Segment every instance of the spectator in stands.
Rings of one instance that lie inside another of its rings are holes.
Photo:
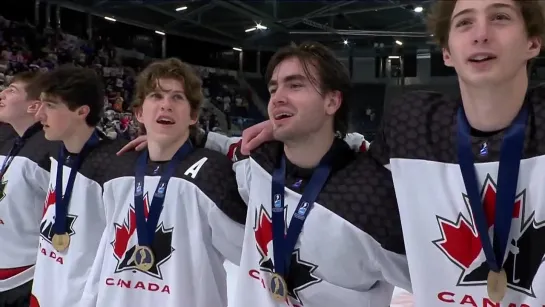
[[[0,90],[9,83],[14,74],[28,70],[38,70],[46,72],[63,64],[70,63],[76,66],[93,68],[99,75],[103,77],[108,97],[103,111],[111,110],[118,114],[110,119],[106,118],[101,122],[105,125],[102,130],[107,130],[117,137],[126,137],[134,135],[133,120],[129,120],[129,127],[119,121],[128,110],[133,99],[134,85],[134,76],[145,65],[146,59],[130,67],[122,65],[112,41],[105,37],[97,36],[92,40],[84,40],[65,33],[58,29],[47,27],[41,30],[34,27],[28,23],[12,22],[0,16]],[[211,109],[200,121],[204,128],[210,131],[220,131],[220,121],[217,114],[225,113],[227,129],[231,130],[233,121],[240,132],[244,123],[249,122],[248,115],[248,101],[240,88],[236,77],[228,72],[204,67],[195,67],[203,80],[203,91],[205,98],[205,106]]]

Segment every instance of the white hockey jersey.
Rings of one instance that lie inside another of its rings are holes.
[[[104,201],[107,227],[102,237],[98,253],[80,307],[147,306],[177,307],[181,306],[202,307],[227,307],[226,274],[223,265],[225,258],[238,265],[240,260],[247,207],[239,196],[231,161],[222,154],[205,149],[197,149],[178,164],[174,174],[169,181],[161,214],[152,247],[156,258],[156,264],[148,271],[141,271],[135,265],[133,257],[135,248],[138,243],[134,202],[135,167],[138,153],[129,153],[121,157],[111,157],[116,166],[115,177],[104,184]],[[148,212],[154,193],[167,162],[148,162],[144,185],[144,212]]]
[[[55,144],[46,140],[40,124],[35,124],[29,128],[30,135],[26,140],[22,148],[14,158],[0,182],[0,245],[3,249],[0,253],[0,293],[17,287],[31,280],[34,274],[34,265],[36,261],[36,253],[38,248],[39,228],[39,222],[41,218],[43,201],[47,194],[49,179],[49,152]],[[0,147],[0,165],[4,162],[15,141],[12,133],[10,137],[6,137]],[[11,127],[2,125],[0,129],[0,134],[4,136],[10,134]]]
[[[248,208],[243,249],[233,307],[258,306],[262,307],[295,306],[327,307],[334,306],[366,306],[373,307],[388,306],[392,298],[393,284],[410,290],[410,283],[396,201],[389,172],[365,154],[356,155],[342,140],[336,140],[333,146],[342,153],[336,156],[332,173],[306,220],[291,259],[291,265],[287,278],[289,297],[285,303],[279,303],[273,299],[268,289],[274,266],[271,213],[271,174],[279,153],[283,150],[282,144],[277,142],[264,144],[248,157],[241,156],[232,140],[219,134],[208,133],[206,147],[218,149],[226,153],[235,152],[233,160],[239,188],[247,192]],[[288,162],[287,169],[285,203],[287,207],[286,221],[288,225],[313,170],[299,168]],[[378,173],[385,173],[383,177],[374,177]],[[363,173],[373,174],[369,176],[359,176]]]
[[[425,92],[410,93],[392,104],[383,121],[383,126],[369,150],[372,155],[384,165],[390,165],[398,201],[412,281],[415,306],[423,307],[460,306],[499,307],[545,307],[545,166],[545,88],[537,88],[528,91],[530,115],[527,126],[523,157],[520,166],[511,230],[503,267],[506,272],[508,284],[507,293],[501,303],[494,303],[487,295],[487,276],[489,271],[466,192],[457,157],[456,116],[460,102],[450,99],[439,93]],[[500,132],[492,135],[477,135],[472,137],[476,173],[479,181],[482,200],[488,221],[494,221],[496,192],[500,149],[504,134]]]
[[[64,252],[59,252],[52,246],[53,227],[55,216],[55,191],[57,168],[56,151],[51,160],[51,167],[49,185],[49,191],[43,207],[43,215],[40,225],[39,251],[36,263],[34,280],[30,307],[76,307],[81,298],[88,275],[96,255],[100,239],[106,225],[105,212],[102,199],[102,184],[116,166],[111,164],[111,158],[125,143],[118,141],[101,140],[100,144],[87,155],[76,176],[71,199],[67,213],[67,225],[69,225],[70,245]],[[63,192],[65,188],[70,174],[70,167],[75,160],[73,156],[68,155],[63,163]]]

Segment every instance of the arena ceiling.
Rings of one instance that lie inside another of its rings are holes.
[[[421,0],[377,0],[355,1],[330,1],[310,0],[304,1],[272,0],[259,1],[229,0],[196,0],[184,1],[162,0],[49,0],[64,7],[87,12],[100,16],[110,16],[119,21],[168,33],[234,47],[269,50],[287,44],[292,41],[317,40],[333,47],[336,45],[343,46],[346,40],[350,46],[357,48],[390,47],[402,44],[406,47],[422,47],[431,44],[430,36],[425,32],[424,17],[431,1]]]

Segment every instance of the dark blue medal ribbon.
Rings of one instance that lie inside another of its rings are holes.
[[[81,165],[86,156],[92,148],[96,147],[100,143],[100,138],[96,130],[87,141],[80,152],[75,158],[73,162],[70,166],[71,169],[67,183],[63,194],[63,168],[66,156],[66,149],[64,145],[60,146],[57,163],[57,168],[55,192],[55,198],[56,202],[55,209],[55,221],[53,226],[54,234],[62,235],[68,232],[67,225],[66,225],[68,209],[73,189],[76,176]]]
[[[27,129],[21,137],[16,137],[13,145],[4,160],[0,169],[0,179],[3,178],[14,158],[20,151],[23,147],[27,139],[29,138],[38,131],[42,129],[42,124],[36,123]]]
[[[509,238],[518,180],[520,161],[523,154],[526,124],[528,119],[528,111],[526,105],[524,105],[512,124],[505,133],[500,152],[500,161],[497,180],[493,243],[491,242],[488,230],[488,225],[480,194],[478,181],[474,164],[474,156],[472,150],[470,127],[463,108],[459,109],[457,117],[458,153],[459,164],[467,194],[473,213],[475,225],[479,235],[484,253],[490,270],[497,273],[501,271]]]
[[[14,158],[18,153],[21,149],[23,147],[24,143],[23,139],[19,137],[17,137],[13,145],[4,160],[0,170],[0,179],[3,178],[3,177],[10,165]]]
[[[145,215],[145,206],[143,197],[144,189],[144,181],[148,158],[149,155],[147,150],[142,153],[138,158],[135,173],[134,203],[135,207],[138,242],[139,246],[151,247],[154,239],[155,232],[164,203],[166,193],[169,181],[173,174],[178,163],[183,160],[193,151],[193,146],[188,139],[176,153],[173,158],[168,164],[159,181],[151,202],[147,219]]]
[[[309,182],[306,187],[292,217],[286,232],[286,228],[284,216],[285,204],[284,206],[286,166],[286,158],[283,153],[279,162],[273,172],[272,181],[272,209],[273,239],[274,267],[275,273],[285,279],[289,272],[291,256],[303,227],[305,220],[309,214],[319,194],[326,182],[331,171],[331,164],[333,156],[333,151],[331,148],[322,159],[314,171]]]

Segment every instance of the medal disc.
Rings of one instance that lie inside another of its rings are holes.
[[[507,281],[506,271],[502,269],[500,272],[489,271],[487,282],[487,287],[488,295],[492,301],[496,303],[500,303],[503,299],[506,293],[507,287],[508,282]]]
[[[137,268],[142,271],[147,271],[151,269],[151,268],[154,264],[155,260],[153,252],[151,248],[147,246],[142,246],[138,245],[135,250],[134,255],[133,257]]]
[[[70,244],[70,237],[68,233],[63,233],[65,234],[54,234],[52,241],[53,246],[58,252],[62,252],[66,250]]]
[[[270,285],[270,290],[272,295],[274,299],[280,302],[285,302],[287,298],[287,284],[283,277],[280,275],[276,273],[274,273],[271,278]]]

